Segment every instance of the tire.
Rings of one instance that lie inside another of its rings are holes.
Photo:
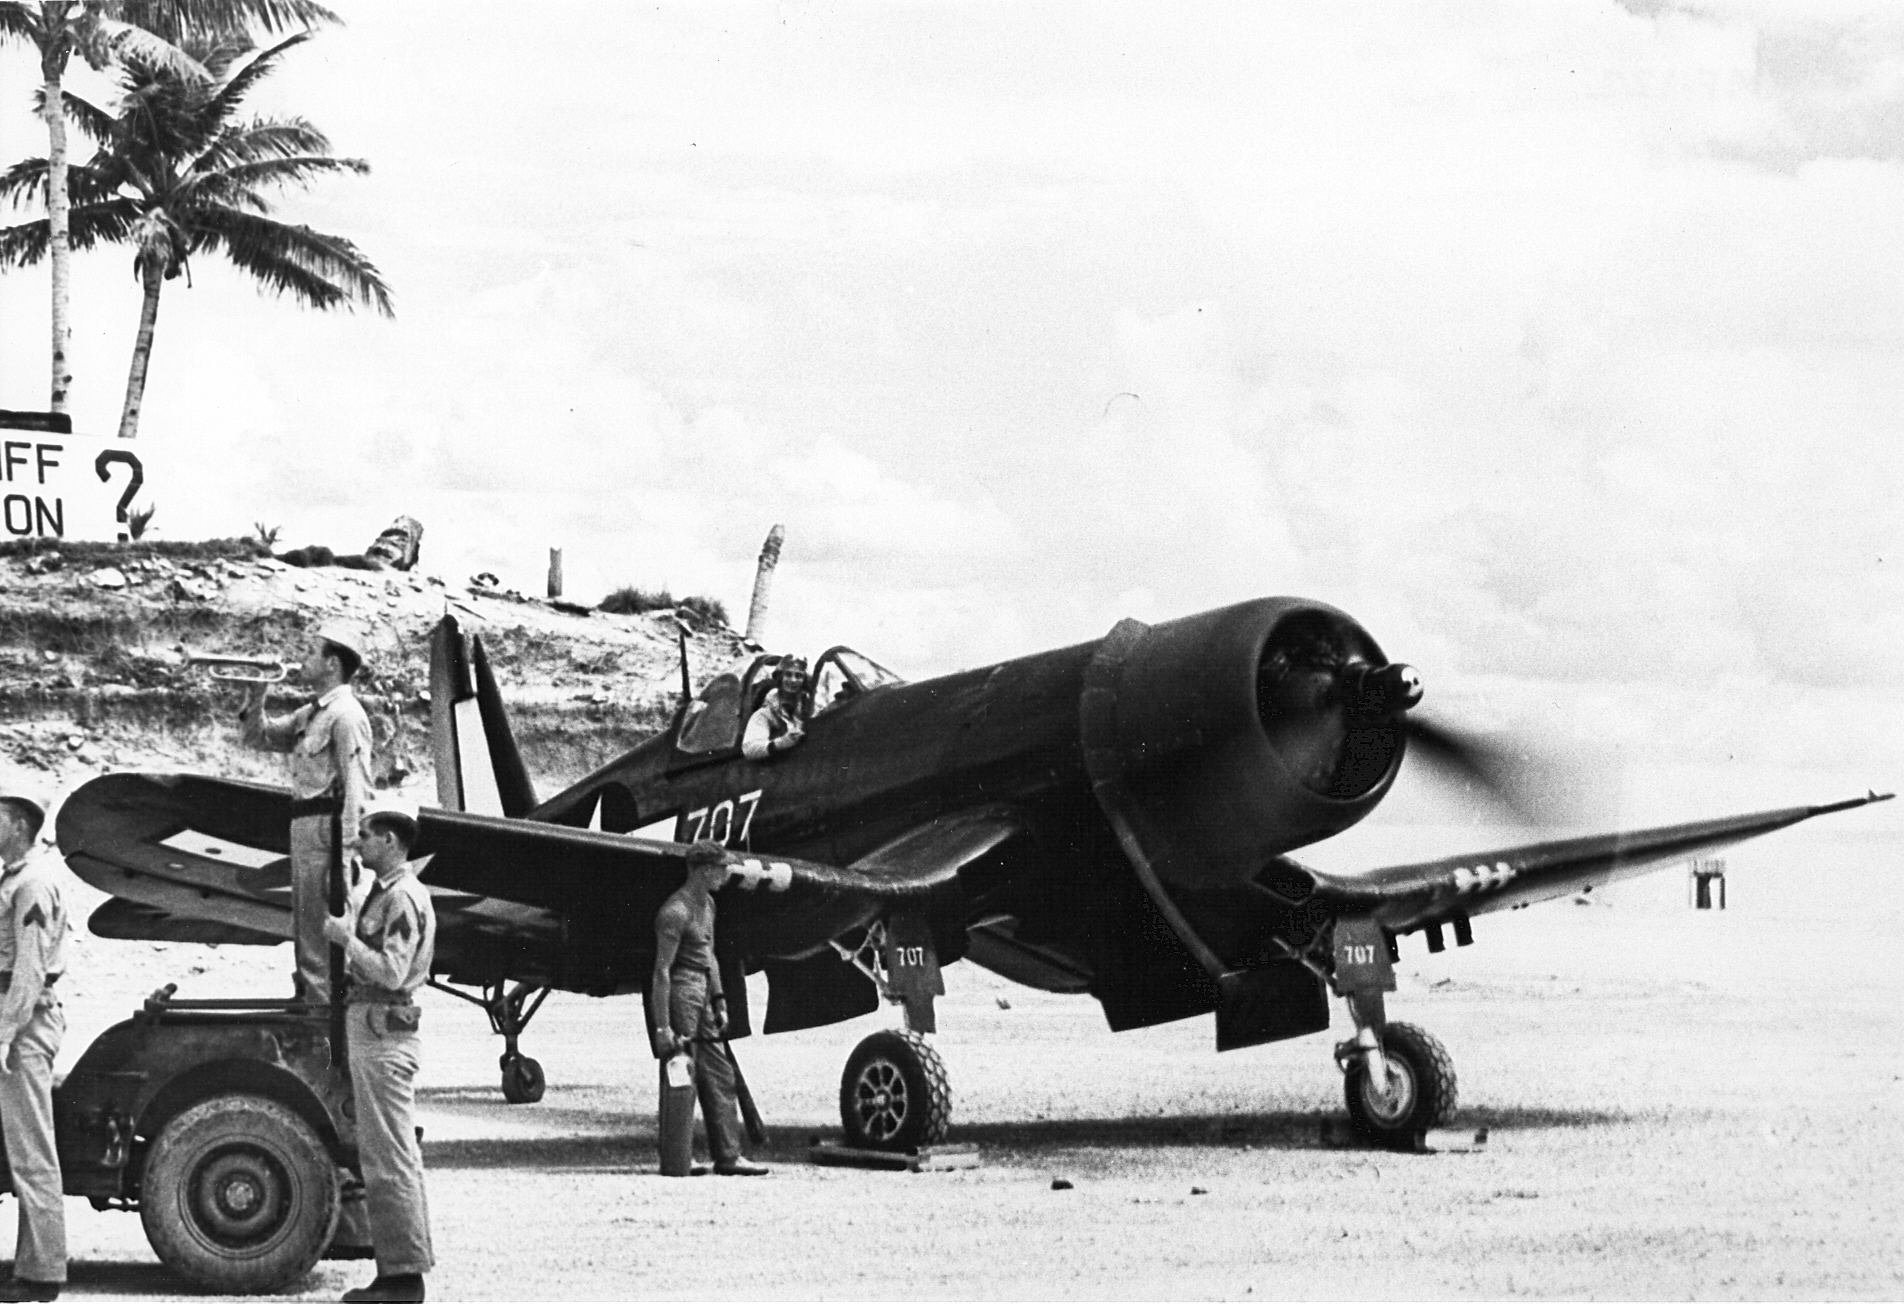
[[[1438,1039],[1414,1024],[1390,1023],[1383,1034],[1382,1042],[1391,1090],[1387,1094],[1374,1090],[1364,1063],[1359,1058],[1344,1078],[1348,1111],[1358,1130],[1379,1144],[1412,1149],[1423,1132],[1450,1121],[1457,1105],[1457,1081],[1452,1059]]]
[[[340,1199],[336,1165],[312,1127],[288,1107],[260,1096],[233,1094],[208,1099],[170,1119],[150,1147],[142,1179],[141,1216],[149,1242],[160,1260],[202,1288],[219,1293],[281,1292],[309,1273],[332,1238],[338,1219]]]
[[[862,1040],[849,1057],[841,1081],[840,1110],[847,1147],[891,1151],[910,1151],[945,1140],[951,1113],[951,1095],[943,1063],[921,1034],[883,1030]]]
[[[504,1061],[501,1079],[501,1089],[505,1100],[510,1104],[536,1103],[544,1097],[546,1085],[543,1068],[535,1058],[517,1056]]]

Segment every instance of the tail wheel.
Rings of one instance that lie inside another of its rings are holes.
[[[1379,1084],[1372,1081],[1364,1060],[1358,1058],[1346,1074],[1345,1091],[1348,1110],[1356,1126],[1370,1138],[1390,1146],[1412,1146],[1421,1133],[1449,1122],[1457,1105],[1457,1080],[1452,1060],[1442,1042],[1415,1024],[1390,1023],[1382,1036],[1387,1081]]]
[[[865,1038],[849,1056],[841,1082],[840,1105],[846,1145],[856,1148],[895,1151],[913,1150],[943,1141],[948,1130],[951,1111],[951,1095],[943,1061],[919,1033],[883,1031]]]
[[[152,1143],[143,1173],[140,1209],[147,1237],[159,1258],[198,1286],[217,1293],[283,1292],[309,1273],[332,1238],[339,1216],[338,1170],[313,1128],[291,1109],[263,1097],[237,1094],[214,1097],[183,1112],[166,1124]]]
[[[534,1103],[543,1099],[546,1084],[543,1068],[535,1058],[518,1055],[504,1057],[502,1062],[501,1089],[505,1100],[510,1104]]]

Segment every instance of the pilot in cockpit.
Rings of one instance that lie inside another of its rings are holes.
[[[795,748],[804,738],[806,709],[807,667],[803,658],[791,656],[781,660],[774,671],[774,689],[749,719],[742,740],[743,755],[749,760],[765,761],[774,754]]]

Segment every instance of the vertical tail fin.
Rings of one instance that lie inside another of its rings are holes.
[[[454,616],[446,614],[433,631],[431,653],[432,738],[439,804],[448,809],[520,818],[537,806],[534,789],[515,742],[479,635],[464,635]]]

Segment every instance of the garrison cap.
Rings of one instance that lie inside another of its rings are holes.
[[[42,805],[35,799],[12,789],[0,789],[0,803],[15,809],[25,817],[30,827],[29,836],[36,840],[44,823],[46,813]]]
[[[363,630],[353,622],[340,619],[331,619],[322,624],[315,632],[314,637],[318,640],[345,648],[357,656],[360,662],[368,659],[367,647],[368,641]]]

